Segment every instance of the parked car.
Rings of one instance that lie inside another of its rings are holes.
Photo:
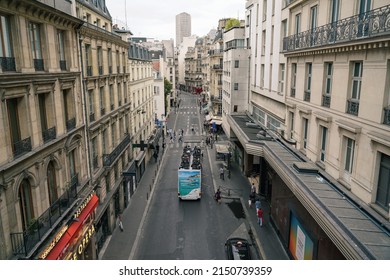
[[[225,248],[226,256],[228,260],[249,260],[251,259],[250,248],[250,244],[246,239],[240,238],[230,238],[226,241],[225,246]]]

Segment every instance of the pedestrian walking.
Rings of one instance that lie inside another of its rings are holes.
[[[257,211],[258,222],[260,226],[261,228],[263,224],[263,212],[262,208],[259,208]]]
[[[220,173],[220,179],[224,180],[224,169],[222,166],[219,171]]]
[[[248,202],[250,209],[252,205],[253,204],[255,203],[255,193],[253,192],[251,192],[249,196],[249,198]]]
[[[118,224],[121,231],[123,232],[124,228],[123,229],[122,216],[121,214],[118,214]]]
[[[257,213],[257,210],[261,208],[261,203],[259,199],[256,199],[255,203],[256,211]]]
[[[221,204],[221,193],[220,188],[218,188],[215,194],[215,199],[218,204]]]
[[[255,192],[254,193],[256,192],[256,188],[254,182],[252,182],[251,188],[251,192]]]

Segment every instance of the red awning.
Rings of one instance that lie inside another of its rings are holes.
[[[78,217],[78,221],[74,221],[69,227],[56,245],[47,256],[45,259],[50,260],[54,260],[58,259],[66,245],[69,243],[82,227],[83,224],[85,220],[95,209],[97,207],[99,198],[95,193],[92,197],[86,206],[82,211]]]

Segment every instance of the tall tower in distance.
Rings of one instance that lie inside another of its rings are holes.
[[[176,16],[176,46],[179,46],[182,41],[183,41],[183,37],[187,37],[191,36],[191,17],[189,13],[184,12],[177,15]]]

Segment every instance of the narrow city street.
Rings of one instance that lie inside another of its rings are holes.
[[[184,132],[183,142],[178,142],[178,136],[171,143],[170,136],[166,138],[167,143],[165,155],[148,213],[139,241],[134,259],[225,259],[224,244],[226,240],[243,222],[244,215],[237,217],[232,211],[228,203],[217,204],[214,200],[214,185],[209,162],[214,160],[213,156],[209,157],[205,147],[203,147],[204,155],[202,174],[202,198],[197,201],[187,201],[179,199],[177,193],[177,173],[183,148],[187,144],[193,147],[201,144],[201,140],[205,138],[202,118],[197,101],[198,95],[181,94],[181,103],[177,111],[172,110],[167,128],[174,130],[177,136],[182,128]]]

